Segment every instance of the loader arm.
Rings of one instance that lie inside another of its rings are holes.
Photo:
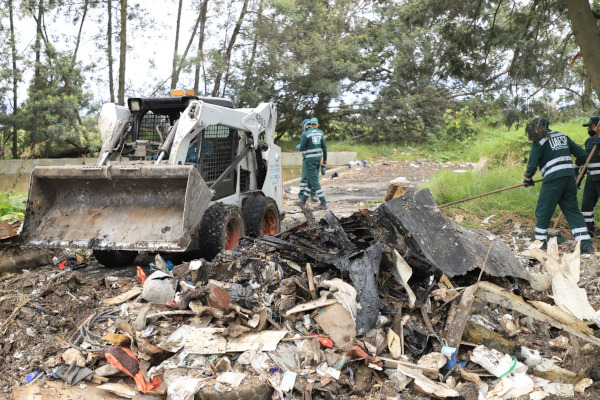
[[[251,133],[253,141],[251,146],[256,149],[259,145],[260,133],[265,133],[265,142],[269,145],[274,144],[274,133],[277,115],[275,105],[271,103],[262,103],[252,109],[234,109],[206,103],[196,99],[190,103],[179,119],[169,158],[167,163],[173,165],[184,165],[188,148],[193,138],[209,125],[219,125],[238,130]]]

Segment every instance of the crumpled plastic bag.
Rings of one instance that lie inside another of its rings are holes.
[[[172,383],[168,386],[167,395],[167,400],[193,400],[196,393],[205,386],[203,379],[193,378],[180,378]]]
[[[231,302],[238,304],[243,307],[249,309],[254,308],[257,304],[257,297],[253,290],[251,286],[244,286],[235,282],[227,291],[229,293]]]

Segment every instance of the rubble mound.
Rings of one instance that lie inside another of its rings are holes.
[[[592,259],[580,259],[578,247],[561,258],[556,243],[546,253],[522,237],[518,243],[531,247],[523,253],[515,240],[456,225],[442,215],[428,191],[409,192],[371,211],[360,210],[341,220],[329,211],[319,221],[305,208],[306,222],[274,236],[242,239],[238,248],[221,251],[210,261],[199,259],[173,266],[156,254],[151,272],[147,266],[127,269],[103,268],[88,260],[71,257],[63,272],[52,266],[3,276],[0,285],[0,391],[24,399],[31,393],[84,393],[87,398],[131,397],[144,393],[179,399],[363,398],[414,399],[443,398],[515,398],[541,392],[561,398],[594,395],[594,362],[600,342],[596,335],[596,299],[578,291],[580,287],[597,288],[598,282],[585,268]],[[564,297],[578,292],[578,309]]]

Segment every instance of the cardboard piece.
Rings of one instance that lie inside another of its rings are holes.
[[[250,350],[258,350],[267,352],[275,350],[279,342],[289,331],[278,331],[270,330],[259,332],[246,334],[236,338],[226,338],[224,335],[226,328],[192,328],[189,333],[184,348],[184,352],[203,355],[220,354],[231,352],[242,352]]]

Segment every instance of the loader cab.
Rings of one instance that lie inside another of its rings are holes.
[[[221,98],[194,96],[173,97],[135,98],[128,99],[128,105],[132,115],[132,125],[130,143],[136,150],[130,150],[130,159],[152,159],[158,152],[158,148],[164,141],[169,131],[192,100],[200,100],[206,103],[230,108],[234,108],[234,104],[230,100]],[[216,125],[210,125],[190,144],[187,164],[195,164],[206,183],[211,186],[235,159],[239,140],[238,131],[224,126]],[[216,192],[212,200],[216,200],[234,194],[236,190],[237,172],[234,170],[216,186],[211,188]]]

